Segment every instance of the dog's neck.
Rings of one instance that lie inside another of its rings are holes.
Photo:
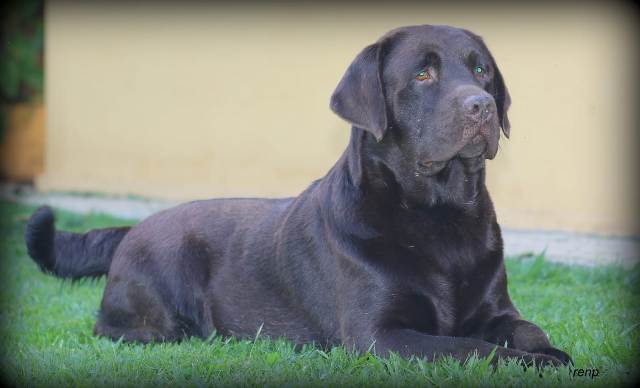
[[[425,181],[424,201],[416,200],[416,195],[408,195],[389,168],[377,158],[370,157],[375,140],[366,131],[353,127],[349,144],[342,156],[323,180],[334,199],[326,211],[334,212],[334,218],[346,218],[357,220],[375,228],[390,226],[413,229],[412,222],[420,222],[426,218],[438,220],[440,214],[457,214],[462,218],[478,218],[487,214],[480,214],[483,208],[493,209],[484,183],[485,177],[484,170],[463,177],[452,183],[442,176],[427,177],[414,177]],[[456,222],[456,220],[440,220],[444,222]]]

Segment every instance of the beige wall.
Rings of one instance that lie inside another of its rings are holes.
[[[50,1],[46,11],[46,100],[48,115],[45,173],[36,181],[42,190],[74,190],[137,194],[176,199],[222,196],[293,196],[329,169],[346,145],[350,129],[328,109],[329,96],[346,68],[359,50],[393,27],[411,24],[450,24],[471,29],[484,37],[503,71],[512,99],[512,140],[502,139],[499,157],[489,164],[489,183],[501,224],[512,227],[565,229],[612,234],[635,234],[637,203],[633,116],[637,68],[633,20],[625,9],[579,5],[551,8],[491,6],[483,9],[483,2],[450,8],[428,4],[386,6],[361,4],[351,7],[217,6],[123,5],[84,5]]]

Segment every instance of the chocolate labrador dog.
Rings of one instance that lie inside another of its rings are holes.
[[[208,337],[214,330],[224,336],[253,337],[260,328],[264,335],[326,346],[341,345],[364,352],[373,346],[378,355],[394,351],[403,356],[433,357],[450,356],[463,360],[475,352],[485,358],[495,350],[493,361],[503,358],[517,358],[528,365],[565,365],[571,360],[568,354],[553,347],[540,327],[522,319],[508,295],[500,229],[485,184],[485,160],[496,156],[501,129],[508,138],[510,126],[506,113],[511,101],[498,67],[481,38],[468,31],[452,27],[423,25],[395,29],[364,49],[350,65],[331,98],[330,109],[352,125],[350,142],[342,156],[324,177],[314,182],[295,199],[213,199],[184,204],[149,217],[134,227],[99,229],[83,234],[55,231],[52,210],[43,206],[28,221],[25,238],[29,253],[42,270],[64,278],[109,275],[94,333],[114,339],[143,342],[177,340],[186,336]]]

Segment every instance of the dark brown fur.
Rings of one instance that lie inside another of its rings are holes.
[[[223,335],[253,337],[261,326],[263,335],[326,346],[342,345],[364,351],[374,344],[377,353],[398,352],[404,356],[437,357],[449,354],[462,360],[474,352],[487,357],[495,347],[496,358],[517,357],[528,363],[559,365],[571,361],[567,354],[552,347],[542,329],[522,319],[508,296],[500,230],[485,183],[484,161],[497,153],[500,129],[509,134],[507,111],[510,100],[503,78],[482,40],[468,31],[442,26],[418,26],[396,29],[362,51],[349,68],[332,97],[331,109],[353,125],[350,142],[345,152],[325,177],[313,183],[295,199],[216,199],[189,203],[155,214],[129,230],[93,231],[83,236],[54,231],[50,208],[39,209],[30,222],[26,234],[30,254],[44,269],[60,276],[74,278],[108,272],[108,280],[94,334],[140,342],[177,340],[186,336],[206,337],[214,330]],[[415,78],[425,68],[431,76],[427,81]],[[99,271],[77,264],[93,262]]]

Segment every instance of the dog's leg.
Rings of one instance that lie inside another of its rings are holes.
[[[103,298],[99,315],[93,331],[95,335],[108,337],[115,340],[122,338],[123,341],[145,343],[159,341],[172,341],[182,337],[176,333],[174,320],[160,299],[143,283],[130,280],[119,280],[109,279]]]
[[[500,359],[512,358],[520,360],[524,365],[540,367],[548,365],[559,366],[563,363],[553,355],[543,354],[534,354],[520,350],[507,348],[481,340],[473,338],[438,336],[429,335],[410,329],[395,329],[377,333],[375,347],[377,354],[386,355],[391,351],[399,353],[402,357],[409,357],[413,355],[420,357],[425,357],[431,360],[445,356],[450,356],[463,362],[476,352],[479,357],[489,357],[495,348],[495,354],[491,361],[494,365]]]
[[[573,362],[570,356],[566,353],[552,346],[546,334],[536,325],[530,322],[520,319],[509,319],[501,322],[483,338],[486,340],[499,345],[505,345],[511,348],[533,353],[544,354],[550,355],[562,361],[565,365]]]
[[[144,344],[155,342],[160,342],[168,340],[163,334],[154,328],[150,327],[145,327],[136,329],[111,326],[103,322],[98,321],[94,327],[94,335],[106,337],[116,341],[120,339],[125,342],[132,342]]]

